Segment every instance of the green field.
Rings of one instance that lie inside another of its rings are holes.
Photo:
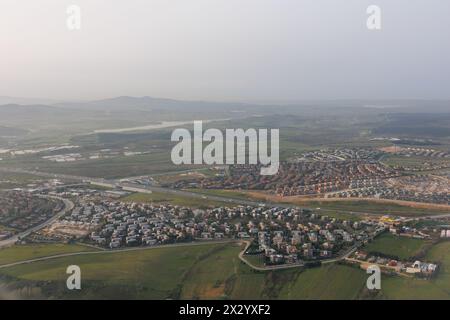
[[[363,200],[351,200],[347,201],[343,200],[337,201],[312,201],[302,202],[302,206],[307,206],[313,208],[320,207],[324,213],[328,213],[328,211],[342,212],[343,211],[361,213],[387,215],[395,215],[408,217],[409,216],[419,216],[437,214],[443,214],[446,210],[432,209],[414,208],[393,203],[387,203]]]
[[[425,260],[431,262],[435,262],[440,264],[440,269],[436,277],[430,280],[410,279],[406,279],[398,277],[386,277],[382,278],[382,294],[383,298],[390,299],[450,299],[450,242],[442,242],[432,247],[430,251],[426,254]]]
[[[0,249],[0,265],[8,264],[13,262],[42,257],[67,253],[81,252],[90,251],[95,251],[95,249],[91,247],[80,245],[70,244],[37,244],[33,245],[16,245],[8,248]]]
[[[166,193],[154,192],[150,194],[144,193],[137,193],[121,198],[122,201],[127,202],[150,203],[156,203],[154,204],[165,203],[181,206],[186,206],[196,208],[203,208],[225,206],[230,206],[230,203],[212,200],[197,198],[190,197]]]
[[[246,200],[254,200],[252,197],[244,192],[241,192],[232,190],[212,189],[186,189],[187,191],[197,193],[208,195],[223,197],[228,198],[232,198]]]
[[[364,275],[361,271],[338,265],[328,266],[304,271],[297,269],[275,272],[255,272],[237,258],[242,246],[228,244],[198,246],[162,248],[129,252],[106,253],[59,258],[2,269],[0,274],[9,279],[19,279],[27,282],[29,286],[37,285],[45,281],[46,285],[40,288],[45,296],[72,298],[130,298],[161,299],[170,298],[193,299],[224,299],[228,298],[243,299],[274,299],[278,298],[287,299],[321,298],[328,299],[351,299],[356,297],[364,282]],[[65,269],[72,264],[79,265],[82,271],[82,290],[78,292],[69,292],[64,289],[66,276]]]
[[[24,187],[29,184],[34,183],[41,182],[44,178],[28,174],[16,173],[0,171],[0,189],[11,189],[15,188]]]
[[[330,264],[317,268],[303,270],[298,269],[264,272],[254,271],[240,261],[237,256],[242,247],[236,244],[207,244],[196,246],[191,246],[160,248],[127,252],[103,253],[59,258],[0,269],[0,278],[11,286],[18,283],[34,292],[38,287],[40,296],[53,298],[146,299],[289,299],[356,299],[379,298],[398,299],[409,298],[413,299],[426,298],[450,299],[450,241],[436,244],[427,254],[425,260],[439,263],[442,267],[436,278],[430,280],[406,279],[395,276],[382,275],[382,288],[380,292],[369,293],[365,286],[367,275],[364,271],[357,268],[338,264]],[[82,291],[66,291],[65,284],[67,265],[79,265],[82,271]]]
[[[414,208],[397,204],[363,200],[341,201],[303,201],[298,203],[299,207],[319,208],[318,213],[341,219],[354,221],[361,220],[361,213],[371,214],[409,216],[439,214],[443,213],[443,211],[438,209],[430,209]],[[232,190],[200,189],[188,189],[189,192],[201,193],[202,194],[248,200],[265,202],[260,199],[252,197],[249,193]]]
[[[389,233],[384,233],[377,237],[374,241],[367,245],[364,249],[368,252],[373,252],[385,254],[385,255],[398,257],[399,259],[406,260],[410,259],[417,255],[427,244],[427,241],[412,238],[396,236]]]
[[[241,248],[225,245],[205,245],[198,246],[162,248],[127,252],[101,253],[94,255],[82,255],[60,258],[32,263],[9,268],[1,269],[0,274],[9,279],[14,278],[28,281],[29,286],[35,286],[45,280],[48,285],[41,288],[45,295],[69,298],[138,298],[155,299],[180,298],[180,287],[192,269],[209,258],[212,253],[224,253],[228,255],[230,249],[236,256]],[[82,271],[82,290],[78,292],[70,292],[65,289],[66,268],[70,265],[79,265]]]
[[[445,160],[427,157],[415,156],[406,156],[391,154],[384,157],[382,162],[390,166],[400,166],[407,167],[418,168],[422,167],[424,163],[445,164]]]
[[[45,172],[82,176],[108,178],[119,178],[172,171],[183,170],[189,169],[189,166],[175,166],[170,160],[170,151],[157,151],[150,154],[131,156],[118,156],[104,159],[76,161],[68,163],[57,163],[49,161],[35,155],[25,156],[15,159],[4,159],[1,166],[12,168],[18,167],[28,169],[39,167],[40,171]]]
[[[291,299],[355,299],[359,297],[360,292],[364,287],[367,278],[365,274],[360,270],[337,264],[330,264],[323,267],[306,270],[305,272],[298,274],[294,281],[285,285],[281,291],[280,298]]]

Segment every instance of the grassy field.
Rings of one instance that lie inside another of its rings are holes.
[[[408,156],[410,157],[400,155],[392,154],[391,154],[384,157],[382,162],[386,164],[387,165],[393,166],[414,167],[419,167],[423,166],[423,164],[427,162],[430,163],[447,163],[441,159],[433,158],[429,157],[413,156]]]
[[[247,255],[245,256],[245,260],[249,262],[255,266],[264,266],[264,256],[260,254],[256,254],[258,255]]]
[[[415,216],[420,215],[442,214],[444,211],[437,209],[433,209],[415,208],[398,204],[377,202],[364,200],[352,200],[347,201],[343,200],[335,201],[318,201],[312,200],[290,201],[284,198],[283,202],[290,202],[297,205],[314,209],[321,208],[319,212],[325,215],[342,219],[354,221],[361,220],[361,213],[383,215]],[[258,201],[264,202],[266,200],[262,194],[259,195],[254,192],[245,192],[230,190],[200,189],[190,189],[187,191],[201,193],[207,195],[213,195],[226,197],[230,197],[238,199]],[[273,196],[269,199],[273,202]]]
[[[158,150],[149,154],[130,156],[118,156],[111,158],[92,160],[86,160],[70,162],[57,163],[42,159],[41,157],[35,155],[25,156],[15,159],[4,159],[1,164],[5,167],[30,169],[39,167],[40,171],[81,176],[108,178],[120,178],[173,171],[190,169],[192,167],[181,165],[174,165],[170,159],[170,151],[162,151]]]
[[[280,298],[291,299],[356,299],[366,283],[367,276],[362,271],[358,269],[336,264],[330,264],[319,268],[309,269],[302,273],[298,274],[294,281],[285,285],[280,295]]]
[[[405,237],[396,236],[389,233],[384,233],[376,238],[376,239],[365,247],[366,252],[375,252],[385,254],[391,256],[395,256],[401,259],[409,259],[413,257],[419,253],[423,249],[427,242],[423,240]]]
[[[187,189],[187,191],[192,192],[208,195],[223,197],[228,197],[245,200],[253,200],[251,196],[248,194],[244,192],[236,191],[232,190],[212,189]]]
[[[357,297],[365,282],[365,274],[360,270],[344,266],[334,265],[308,270],[295,269],[273,272],[258,272],[251,269],[238,259],[238,254],[242,247],[237,245],[225,244],[172,248],[162,248],[132,252],[111,253],[60,258],[12,267],[0,270],[0,276],[25,282],[31,287],[39,285],[44,295],[56,298],[91,298],[160,299],[172,298],[179,299],[352,299]],[[70,292],[65,289],[66,267],[72,264],[79,265],[82,271],[82,290],[78,292]]]
[[[201,178],[207,178],[214,177],[217,171],[210,168],[200,168],[200,169],[187,172],[175,173],[170,173],[159,175],[154,176],[156,181],[161,184],[168,184],[177,182],[182,180],[185,181],[196,181]]]
[[[414,228],[420,228],[427,227],[432,228],[439,227],[450,228],[450,223],[440,220],[436,220],[430,219],[432,220],[424,220],[412,221],[408,223],[408,225]]]
[[[237,256],[242,247],[236,244],[207,244],[199,246],[160,248],[130,252],[107,253],[60,258],[7,268],[0,270],[0,277],[14,283],[18,280],[32,288],[38,287],[44,297],[60,298],[163,299],[169,298],[180,299],[359,299],[373,298],[404,299],[431,298],[450,299],[450,241],[436,244],[426,255],[425,260],[439,263],[442,267],[436,278],[431,280],[405,279],[394,276],[382,276],[382,290],[376,293],[369,293],[365,286],[367,275],[364,271],[354,267],[336,264],[331,264],[316,268],[303,270],[299,269],[265,272],[254,271],[240,261]],[[75,292],[65,290],[66,267],[72,264],[79,265],[82,271],[82,290]]]
[[[436,262],[440,264],[440,269],[436,277],[430,280],[410,279],[406,279],[398,277],[382,277],[382,294],[383,298],[390,299],[450,299],[450,242],[442,242],[432,247],[425,257],[426,261]]]
[[[2,225],[0,225],[0,231],[15,231],[15,229],[13,228]]]
[[[153,203],[157,204],[162,203],[168,203],[174,205],[183,206],[187,206],[195,208],[203,208],[225,206],[230,206],[230,203],[205,199],[196,198],[192,198],[184,196],[172,194],[164,193],[153,192],[152,194],[142,193],[137,193],[121,198],[122,201],[127,202],[149,203]]]
[[[372,214],[405,216],[406,217],[410,216],[438,214],[442,214],[444,211],[437,209],[433,209],[415,208],[392,203],[387,203],[363,200],[354,200],[350,201],[341,200],[337,201],[303,201],[298,205],[301,205],[313,208],[319,207],[324,211],[333,211],[340,212],[344,211],[351,212]]]
[[[0,249],[0,265],[2,265],[24,260],[54,255],[66,253],[82,252],[87,251],[95,251],[95,248],[80,245],[70,244],[37,244],[35,245],[18,245],[2,249]]]
[[[180,287],[191,270],[209,258],[212,253],[222,252],[227,245],[206,245],[202,246],[159,248],[147,250],[66,257],[17,266],[0,270],[0,274],[29,281],[30,286],[45,280],[49,285],[41,289],[48,295],[67,298],[136,298],[157,299],[180,298]],[[65,289],[66,267],[74,264],[80,266],[82,273],[82,283],[83,289],[79,292],[70,292]],[[240,248],[236,247],[229,247],[236,255]]]
[[[239,247],[231,247],[224,249],[217,247],[214,252],[208,255],[193,266],[186,275],[183,280],[181,292],[181,298],[208,299],[216,299],[225,298],[230,292],[230,284],[239,267],[240,261],[237,257],[239,251]]]
[[[0,171],[0,189],[11,189],[15,188],[24,187],[28,184],[32,183],[36,183],[41,181],[44,179],[43,178],[36,176],[28,174],[15,173],[7,172]]]
[[[334,298],[351,299],[357,296],[363,281],[364,274],[356,269],[345,270],[344,266],[331,266],[303,271],[299,269],[276,272],[257,272],[242,263],[238,258],[238,254],[242,247],[238,245],[225,244],[185,247],[160,248],[135,252],[111,253],[60,258],[12,267],[0,270],[0,275],[28,282],[29,286],[47,283],[42,289],[45,296],[72,298],[128,298],[163,299],[167,298],[196,299],[225,299],[229,298],[242,299],[273,299]],[[69,292],[64,289],[66,276],[65,269],[72,264],[79,265],[82,271],[82,292]]]

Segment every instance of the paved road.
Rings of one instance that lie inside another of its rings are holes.
[[[140,191],[145,192],[151,191],[153,192],[166,193],[200,199],[207,200],[205,199],[244,205],[256,206],[260,204],[261,202],[237,198],[203,194],[175,189],[165,188],[157,186],[147,186],[121,181],[127,179],[111,180],[99,178],[94,178],[79,176],[60,174],[55,174],[31,170],[13,169],[4,169],[0,168],[0,170],[14,172],[29,174],[45,177],[63,179],[67,179],[92,183],[113,188],[116,187],[122,187],[125,191],[127,188],[134,189],[131,191],[138,192]],[[267,205],[275,207],[289,208],[300,207],[297,205],[282,203],[264,203]]]
[[[250,245],[250,241],[245,241],[246,245],[244,249],[240,252],[238,256],[240,260],[251,268],[255,270],[262,271],[266,271],[277,270],[295,268],[304,266],[304,263],[292,264],[277,265],[271,266],[265,266],[263,267],[257,266],[252,263],[246,259],[245,259],[244,255]]]
[[[347,258],[359,248],[360,247],[356,245],[351,248],[350,248],[348,252],[338,257],[331,259],[324,260],[323,259],[322,264],[327,264],[337,262],[343,260]]]
[[[68,211],[72,210],[74,206],[73,202],[67,199],[57,197],[49,196],[40,196],[42,197],[55,199],[60,200],[64,203],[64,208],[59,212],[51,217],[51,218],[40,224],[24,231],[17,234],[7,239],[0,241],[0,248],[6,247],[15,244],[18,240],[27,236],[31,233],[39,230],[49,225],[61,217],[65,215]]]
[[[259,271],[265,271],[278,270],[296,268],[300,267],[304,267],[304,262],[292,264],[285,264],[260,267],[262,266],[257,266],[252,263],[246,259],[245,259],[244,255],[250,245],[250,241],[245,241],[246,245],[243,251],[240,252],[238,256],[240,260],[252,268]],[[351,248],[344,254],[338,257],[330,259],[320,260],[321,264],[325,264],[334,263],[348,258],[351,254],[357,250],[359,246],[357,244]]]

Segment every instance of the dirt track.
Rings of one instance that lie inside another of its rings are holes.
[[[281,197],[283,196],[272,195],[262,192],[245,192],[255,199],[262,199],[274,202],[282,202],[298,204],[304,204],[313,201],[333,202],[354,201],[365,201],[390,204],[395,204],[408,207],[420,209],[430,209],[446,211],[450,211],[450,205],[438,204],[425,203],[409,201],[397,200],[386,199],[364,198],[323,198],[319,197],[297,196],[289,196]]]

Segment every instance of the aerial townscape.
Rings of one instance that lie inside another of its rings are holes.
[[[321,316],[363,317],[375,309],[382,316],[398,317],[378,304],[358,312],[353,306],[338,307],[313,300],[450,300],[450,0],[380,0],[375,4],[344,0],[230,0],[64,1],[42,0],[38,1],[2,1],[0,13],[0,197],[0,300],[145,300],[143,308],[131,305],[98,306],[99,316],[73,305],[59,313],[53,309],[41,314],[61,316],[71,312],[93,317],[129,317],[139,308],[152,317],[205,319],[246,317],[279,318],[282,310],[295,317],[305,317],[305,309]],[[394,304],[402,319],[419,308]],[[19,308],[12,303],[13,314],[26,309],[37,314],[37,308]]]
[[[175,268],[163,277],[174,277],[173,287],[157,284],[152,276],[145,280],[146,285],[128,297],[173,298],[318,298],[324,293],[317,288],[306,293],[297,287],[305,285],[338,286],[329,298],[385,298],[422,297],[428,293],[427,287],[441,282],[447,271],[446,250],[450,250],[450,158],[445,149],[435,150],[444,140],[426,140],[433,148],[406,139],[367,138],[366,146],[321,148],[299,152],[292,146],[280,164],[277,175],[265,176],[260,174],[261,165],[210,165],[171,167],[159,156],[167,150],[159,135],[168,135],[168,129],[152,129],[146,137],[153,140],[136,146],[134,140],[139,133],[113,133],[122,139],[106,140],[98,147],[90,142],[90,135],[103,137],[96,132],[70,142],[74,144],[21,148],[18,139],[2,151],[0,210],[0,275],[12,292],[21,292],[24,285],[36,291],[38,296],[70,297],[68,292],[58,289],[58,279],[63,279],[65,273],[28,276],[35,266],[43,271],[52,264],[86,260],[88,271],[94,276],[88,286],[89,293],[100,290],[98,278],[106,280],[102,274],[102,260],[119,267],[119,261],[129,261],[130,265],[121,264],[110,287],[133,286],[131,279],[121,280],[120,273],[139,265],[160,274],[159,265],[169,263]],[[365,286],[365,270],[378,265],[383,276],[384,286],[381,291],[370,291]],[[262,290],[248,292],[247,278],[251,275]],[[348,278],[347,283],[332,284],[329,273]],[[214,265],[218,272],[202,274],[208,265]],[[118,167],[104,168],[108,161],[117,161]],[[277,292],[270,288],[275,282],[281,285]],[[181,272],[188,275],[184,280],[174,275]],[[156,162],[134,162],[150,157]],[[417,283],[417,292],[405,289]],[[15,279],[29,279],[19,285]],[[417,143],[420,147],[403,147]],[[25,263],[27,270],[17,269]],[[43,286],[39,281],[50,280]],[[134,176],[126,175],[131,170]]]

